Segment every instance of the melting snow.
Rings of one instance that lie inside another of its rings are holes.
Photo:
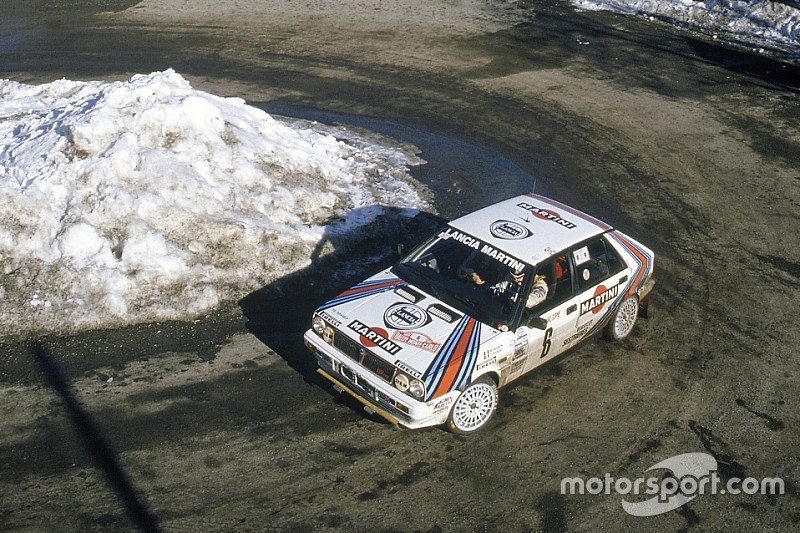
[[[757,52],[774,51],[800,62],[800,2],[796,0],[770,1],[758,0],[679,0],[675,1],[655,0],[571,0],[575,6],[589,10],[606,10],[655,18],[743,46],[748,46]]]
[[[193,89],[180,75],[171,70],[112,83],[62,80],[36,87],[0,79],[0,327],[4,332],[108,326],[128,322],[193,316],[308,265],[314,248],[327,232],[342,231],[371,222],[385,204],[406,209],[409,215],[427,206],[425,189],[408,175],[408,166],[423,163],[409,150],[380,140],[307,122],[283,122],[239,99],[219,97]]]

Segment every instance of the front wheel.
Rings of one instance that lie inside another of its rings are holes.
[[[615,312],[605,331],[605,335],[609,340],[618,341],[625,339],[630,334],[633,329],[637,319],[639,308],[638,298],[635,296],[630,296],[622,302]]]
[[[466,435],[473,433],[483,428],[489,421],[497,409],[498,403],[498,392],[496,384],[488,377],[482,376],[466,388],[456,400],[448,418],[448,428],[454,433]]]

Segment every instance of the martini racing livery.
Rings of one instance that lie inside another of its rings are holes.
[[[320,374],[363,403],[368,410],[408,429],[444,424],[453,432],[467,434],[483,428],[496,410],[499,389],[598,332],[615,341],[629,336],[639,315],[644,315],[653,285],[654,253],[638,242],[597,219],[551,199],[532,194],[508,199],[454,220],[392,267],[354,286],[318,308],[305,335],[306,346],[316,355]]]

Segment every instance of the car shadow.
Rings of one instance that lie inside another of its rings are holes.
[[[313,252],[309,266],[266,285],[241,299],[238,304],[246,320],[246,328],[264,344],[281,357],[308,382],[329,388],[330,384],[316,373],[316,360],[304,344],[303,334],[309,328],[313,311],[326,301],[366,278],[390,266],[399,258],[398,249],[409,249],[444,225],[445,219],[433,214],[405,208],[381,208],[381,214],[366,226],[347,230],[333,223]],[[375,207],[366,207],[363,213],[353,212],[351,217],[374,213]]]

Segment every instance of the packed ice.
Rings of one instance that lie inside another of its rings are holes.
[[[422,163],[412,148],[341,128],[277,118],[236,98],[224,98],[193,89],[183,77],[171,70],[114,82],[84,82],[61,80],[35,87],[8,80],[0,80],[0,326],[2,333],[103,327],[148,320],[185,318],[196,315],[311,264],[312,252],[326,235],[368,225],[388,205],[410,216],[428,206],[426,190],[409,175],[409,167]]]
[[[800,1],[794,0],[771,1],[757,0],[679,0],[675,1],[655,0],[571,0],[577,7],[588,10],[605,10],[657,19],[691,30],[696,31],[723,42],[749,48],[755,52],[776,54],[784,58],[800,62]]]

